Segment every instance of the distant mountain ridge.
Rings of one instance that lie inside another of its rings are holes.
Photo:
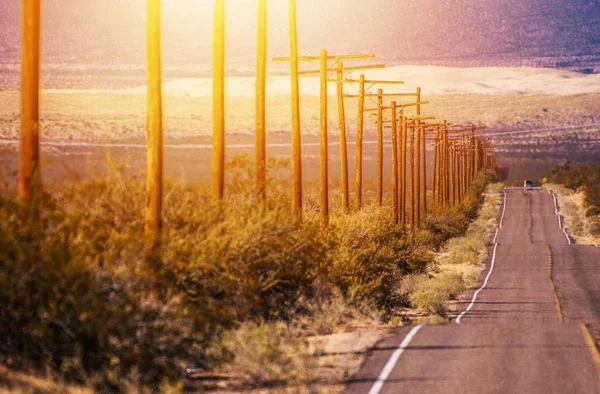
[[[578,71],[600,68],[600,2],[595,0],[299,0],[298,7],[300,50],[304,53],[314,53],[323,47],[333,53],[372,52],[394,64],[423,64],[456,67],[501,66],[525,66],[565,68]],[[44,0],[44,62],[52,64],[144,64],[145,0]],[[165,0],[163,6],[164,62],[168,65],[189,64],[210,65],[212,0]],[[253,67],[254,49],[254,1],[240,0],[228,3],[228,61]],[[0,74],[13,72],[5,65],[19,63],[20,21],[20,0],[0,0]],[[270,48],[273,54],[288,52],[286,1],[272,0],[270,4]]]

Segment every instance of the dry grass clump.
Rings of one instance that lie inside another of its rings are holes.
[[[489,240],[490,234],[496,228],[501,199],[498,193],[501,184],[491,184],[487,190],[485,201],[480,210],[477,219],[471,222],[464,236],[452,238],[444,245],[436,256],[436,262],[441,265],[458,265],[462,264],[473,265],[478,265],[486,259],[487,255],[487,244]]]
[[[292,324],[300,329],[305,335],[316,336],[328,335],[358,327],[375,327],[385,320],[385,312],[380,310],[373,302],[359,302],[348,297],[344,297],[338,288],[334,288],[332,294],[329,289],[326,294],[322,294],[323,287],[317,284],[317,295],[312,299],[299,299],[296,305],[298,313],[296,317],[292,320]]]
[[[409,295],[411,305],[427,313],[443,317],[447,316],[448,306],[448,301],[452,300],[461,292],[465,290],[465,282],[461,273],[451,272],[445,272],[436,276],[419,275],[411,276],[407,276],[403,281],[403,289],[405,293]]]
[[[80,386],[67,384],[51,376],[41,377],[43,376],[35,376],[28,374],[17,372],[0,365],[0,394],[52,394],[56,393],[73,394],[91,394],[95,393],[92,389]]]
[[[309,380],[312,371],[316,365],[316,361],[313,355],[315,349],[311,349],[308,340],[292,327],[280,322],[271,323],[245,323],[239,328],[226,334],[223,339],[224,346],[235,356],[230,366],[237,374],[241,374],[250,385],[272,385],[281,384],[296,385]]]

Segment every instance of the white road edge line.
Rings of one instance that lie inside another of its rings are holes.
[[[506,205],[506,191],[503,191],[503,209],[499,224],[499,228],[501,229],[502,228],[503,220],[505,215]]]
[[[460,325],[462,317],[468,312],[469,312],[474,305],[478,295],[487,285],[489,279],[493,271],[495,263],[496,256],[496,252],[498,244],[495,242],[490,269],[487,275],[483,284],[474,294],[471,302],[465,310],[456,318],[455,323]]]
[[[572,243],[570,238],[568,234],[562,224],[562,220],[560,215],[558,211],[558,207],[557,202],[556,193],[552,193],[554,201],[555,209],[555,213],[558,218],[559,227],[563,232],[567,240],[569,245],[573,244]]]
[[[389,359],[376,381],[368,393],[369,394],[379,394],[389,376],[393,370],[402,354],[407,347],[418,332],[424,325],[422,324],[413,328],[404,339]],[[503,190],[503,209],[499,224],[496,229],[496,234],[494,238],[494,247],[490,269],[482,286],[474,293],[472,301],[466,309],[459,316],[456,320],[456,324],[460,324],[461,319],[473,306],[477,297],[478,293],[486,287],[493,270],[495,264],[497,247],[498,245],[495,241],[498,235],[498,232],[502,225],[505,214],[507,198],[506,195],[506,191]]]
[[[494,237],[492,243],[496,243],[496,241],[499,231],[502,227],[502,225],[505,213],[506,203],[507,198],[506,197],[506,193],[507,192],[503,191],[503,208],[500,220],[498,225],[496,228],[495,236]]]
[[[473,307],[479,293],[486,287],[495,265],[497,246],[496,240],[500,229],[502,225],[505,213],[507,202],[507,198],[506,193],[507,192],[503,191],[503,209],[499,224],[496,229],[496,233],[493,240],[494,246],[490,268],[488,273],[482,285],[473,295],[472,300],[465,310],[455,319],[455,324],[461,324],[461,320],[466,313]]]
[[[418,332],[425,324],[421,324],[412,328],[412,329],[407,335],[398,347],[394,352],[386,364],[383,369],[376,381],[370,390],[368,394],[378,394],[381,390],[385,382],[393,370],[398,361],[398,360],[404,351]]]

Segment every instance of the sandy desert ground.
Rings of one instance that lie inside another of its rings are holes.
[[[562,70],[522,68],[457,68],[401,66],[382,70],[372,70],[367,73],[368,79],[405,80],[405,86],[387,86],[386,92],[414,92],[416,86],[423,86],[423,98],[430,102],[422,109],[426,114],[453,122],[470,122],[487,125],[490,131],[527,129],[600,123],[600,74],[588,75]],[[43,137],[46,141],[108,142],[121,141],[143,141],[145,133],[145,87],[131,89],[81,90],[50,89],[43,92],[41,102]],[[165,134],[167,142],[184,142],[209,136],[212,129],[211,106],[211,78],[169,80],[164,83]],[[227,79],[227,131],[229,135],[252,134],[254,127],[254,79],[249,77],[233,77]],[[271,133],[290,132],[289,79],[283,76],[271,76],[268,85],[268,128]],[[302,130],[304,134],[315,135],[319,129],[318,79],[303,77],[301,85],[301,108]],[[0,94],[0,140],[15,139],[18,135],[19,92],[3,90]],[[356,118],[356,100],[346,99],[346,113],[349,133],[354,134]],[[337,135],[337,105],[334,97],[330,97],[329,120],[331,136]],[[372,131],[374,126],[374,118],[367,118],[366,127]],[[356,86],[346,84],[347,93],[356,92]],[[329,95],[335,94],[335,84],[330,84]],[[372,86],[372,92],[383,86]],[[376,104],[367,100],[367,107]]]
[[[578,157],[593,158],[600,148],[600,134],[594,126],[600,123],[600,75],[588,75],[562,70],[522,68],[492,68],[460,69],[437,67],[402,67],[370,71],[368,79],[406,79],[406,86],[388,87],[385,91],[413,91],[419,83],[423,88],[423,99],[430,101],[423,109],[424,113],[456,123],[469,122],[486,125],[501,155],[526,172],[527,168],[537,168],[535,176],[542,175],[548,166],[564,157]],[[95,168],[106,169],[106,154],[127,161],[126,167],[141,171],[144,167],[146,100],[145,87],[131,89],[109,90],[44,90],[41,97],[42,139],[44,157],[53,179],[76,176]],[[165,142],[171,146],[166,150],[167,174],[189,180],[207,180],[210,172],[210,136],[212,131],[210,79],[167,80],[164,85]],[[228,150],[229,157],[242,152],[252,155],[254,119],[253,79],[241,77],[228,78],[227,121],[227,142],[237,146]],[[267,121],[269,144],[284,144],[268,148],[270,157],[289,157],[290,103],[287,77],[273,76],[269,81]],[[318,150],[319,114],[318,80],[306,77],[302,82],[301,116],[305,159],[305,174],[308,179],[318,176]],[[0,165],[5,178],[12,180],[16,172],[16,154],[19,126],[19,91],[0,91],[0,144],[4,147],[0,154]],[[330,96],[329,107],[330,142],[335,143],[338,138],[337,104],[334,96]],[[346,118],[350,142],[354,140],[356,117],[356,100],[346,99]],[[331,146],[331,173],[334,181],[339,173],[339,147]],[[375,118],[366,117],[366,140],[375,140]],[[374,159],[374,146],[366,144],[367,168]],[[559,130],[506,134],[515,131],[558,128]],[[568,129],[568,127],[590,125],[586,128]],[[330,84],[330,94],[335,94],[335,86]],[[345,91],[352,92],[354,87],[348,84]],[[115,146],[122,143],[137,144],[132,146]],[[367,101],[367,106],[373,107],[375,102]],[[535,159],[536,163],[522,162]],[[350,145],[351,158],[354,148]]]

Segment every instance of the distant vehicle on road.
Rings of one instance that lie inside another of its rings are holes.
[[[527,191],[531,190],[533,187],[533,182],[529,180],[525,180],[524,183],[524,190]]]

